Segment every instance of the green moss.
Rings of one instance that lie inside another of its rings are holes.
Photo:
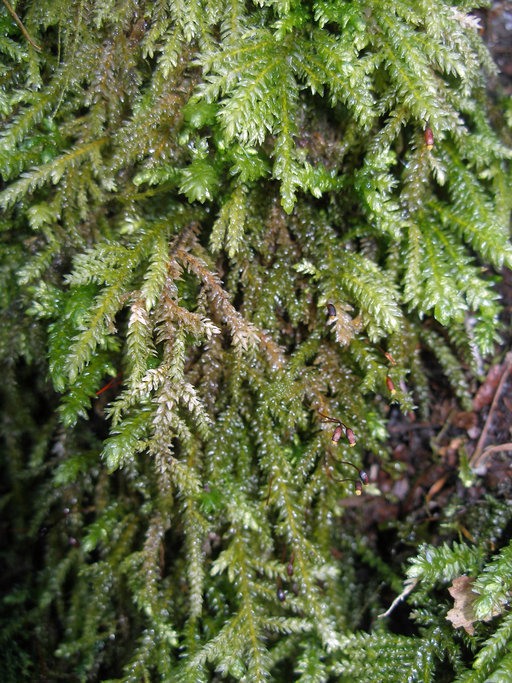
[[[475,545],[412,548],[409,574],[418,580],[416,624],[407,635],[395,635],[376,614],[385,609],[378,592],[381,579],[397,589],[400,567],[389,567],[370,544],[361,543],[342,501],[354,493],[354,471],[370,459],[391,468],[385,428],[390,404],[406,412],[428,405],[428,386],[418,348],[431,349],[464,406],[470,398],[462,363],[494,349],[501,309],[490,268],[510,267],[510,132],[491,128],[501,115],[486,98],[486,85],[494,69],[465,3],[359,0],[180,1],[28,0],[15,8],[37,51],[4,5],[0,10],[2,68],[0,106],[4,118],[0,148],[2,226],[0,296],[5,487],[2,491],[5,579],[0,666],[4,681],[49,675],[81,681],[293,680],[314,681],[482,680],[494,670],[503,678],[510,642],[507,595],[509,559],[506,547],[491,560],[485,532],[475,528]],[[478,635],[463,637],[446,622],[447,596],[435,600],[426,590],[471,571],[477,593]],[[333,445],[334,424],[321,422],[319,411],[341,421],[341,438]],[[367,586],[358,579],[361,563],[374,572]],[[483,621],[499,611],[500,626]]]

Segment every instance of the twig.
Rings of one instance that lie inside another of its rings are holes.
[[[41,667],[41,671],[44,682],[46,683],[48,680],[46,673],[46,667],[44,658],[41,646],[39,640],[36,635],[35,641],[36,640],[37,649]]]
[[[512,352],[508,352],[505,358],[504,369],[493,398],[489,412],[485,422],[484,427],[478,441],[474,452],[470,459],[469,464],[472,468],[474,468],[480,457],[483,445],[487,436],[493,414],[502,391],[503,387],[512,367]]]
[[[7,0],[2,0],[5,6],[12,16],[27,40],[37,51],[42,51],[42,48],[35,43],[28,33],[15,11],[11,6]]]
[[[396,606],[398,604],[406,598],[414,589],[418,583],[419,579],[415,578],[410,578],[405,580],[404,585],[405,587],[401,594],[395,598],[389,608],[385,612],[378,615],[378,618],[383,618],[389,616]]]
[[[512,442],[507,442],[507,443],[486,447],[472,466],[476,469],[480,463],[486,459],[491,454],[509,450],[512,451]]]
[[[120,377],[124,374],[122,372],[112,379],[104,386],[99,390],[96,392],[96,396],[98,396],[101,394],[113,385],[118,383],[120,381]]]

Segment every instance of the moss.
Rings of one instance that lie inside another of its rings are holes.
[[[505,614],[508,583],[498,590],[489,577],[508,571],[506,548],[491,563],[483,532],[476,544],[411,550],[414,576],[419,582],[415,633],[396,635],[378,615],[378,577],[397,588],[400,572],[358,541],[342,501],[356,492],[354,478],[367,461],[389,463],[385,424],[390,404],[406,413],[428,403],[428,387],[418,348],[431,349],[463,403],[470,396],[461,363],[495,348],[500,307],[491,268],[509,267],[510,157],[504,130],[493,129],[486,85],[494,69],[465,3],[320,0],[214,1],[29,0],[16,4],[17,24],[5,2],[0,12],[2,68],[0,104],[4,119],[0,150],[2,226],[1,331],[4,455],[5,566],[3,661],[5,681],[39,675],[83,681],[217,680],[380,681],[439,680],[447,665],[462,681],[504,669],[509,638],[506,616],[499,630],[483,621],[498,608]],[[462,637],[445,621],[446,603],[429,597],[427,588],[471,570],[478,593],[479,640]],[[361,562],[376,569],[369,589],[357,576]],[[485,641],[471,678],[469,650]]]

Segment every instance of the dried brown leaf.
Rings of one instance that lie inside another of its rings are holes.
[[[452,585],[449,589],[449,593],[454,599],[454,606],[447,614],[446,619],[450,621],[454,628],[458,628],[463,627],[469,635],[473,635],[474,631],[473,622],[477,621],[473,608],[474,602],[477,596],[472,590],[473,581],[472,577],[462,576],[454,579]]]
[[[471,411],[459,412],[459,411],[454,414],[453,419],[453,424],[457,427],[468,431],[476,426],[478,422],[478,417],[476,413]]]

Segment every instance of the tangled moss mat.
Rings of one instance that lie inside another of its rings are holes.
[[[433,0],[220,0],[41,0],[4,3],[0,9],[1,224],[0,337],[2,414],[0,679],[7,681],[293,681],[308,682],[511,681],[512,587],[510,476],[497,451],[492,421],[507,410],[508,349],[491,362],[506,334],[507,300],[502,297],[512,261],[510,241],[512,103],[505,89],[494,88],[496,70],[470,3]]]

